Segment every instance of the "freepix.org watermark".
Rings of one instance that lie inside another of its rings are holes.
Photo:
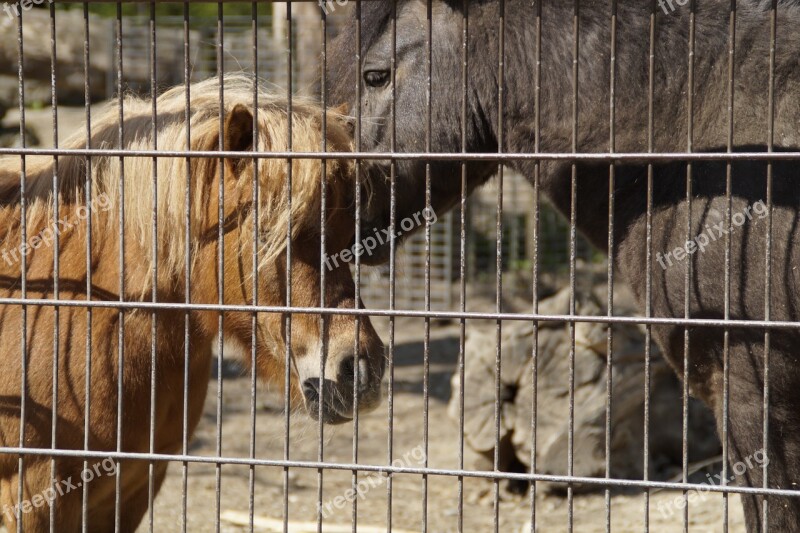
[[[21,501],[13,506],[7,504],[3,505],[2,516],[11,520],[23,513],[28,513],[45,505],[50,506],[58,496],[63,496],[104,475],[113,477],[117,472],[117,465],[113,459],[107,458],[101,462],[88,467],[80,473],[80,481],[69,478],[58,480],[55,484],[25,500]]]
[[[329,15],[336,10],[336,3],[340,6],[345,6],[350,0],[335,0],[335,5],[333,0],[318,0],[318,4],[323,11],[324,11],[325,15]]]
[[[725,227],[725,222],[721,221],[712,225],[706,225],[704,231],[700,233],[691,240],[687,240],[684,244],[665,254],[657,253],[656,258],[660,266],[665,270],[676,262],[682,261],[698,252],[703,253],[708,245],[733,233],[737,227],[741,227],[748,220],[753,221],[754,215],[761,219],[768,217],[768,206],[762,201],[758,201],[748,206],[742,211],[733,214],[731,218],[731,227]]]
[[[705,501],[712,487],[717,485],[722,484],[723,476],[721,472],[712,477],[711,474],[706,474],[708,480],[702,484],[703,488],[689,490],[686,499],[683,494],[677,495],[674,499],[662,501],[657,506],[661,514],[664,518],[668,518],[674,514],[677,510],[683,510],[687,502],[691,504],[697,501]],[[730,482],[734,481],[735,476],[740,476],[749,470],[756,468],[762,468],[769,465],[769,459],[766,453],[763,449],[759,449],[755,453],[732,465],[731,471],[735,475],[730,475],[727,481]]]
[[[19,2],[13,3],[4,3],[2,8],[10,19],[20,16],[20,10],[29,11],[36,5],[41,5],[45,3],[52,3],[54,0],[20,0]]]
[[[324,504],[318,504],[318,511],[322,514],[323,518],[328,518],[328,515],[334,510],[340,510],[356,498],[363,500],[371,489],[383,485],[388,478],[377,471],[360,480],[355,487],[347,490],[343,494],[329,500]],[[411,466],[420,465],[424,463],[426,456],[424,449],[422,445],[418,446],[407,452],[403,456],[392,461],[392,466],[398,468],[406,468]]]
[[[676,10],[676,5],[682,7],[688,4],[690,0],[658,0],[658,4],[665,14],[670,14]]]
[[[0,257],[9,265],[12,266],[20,261],[22,256],[27,256],[34,251],[42,247],[50,247],[55,241],[56,236],[67,230],[72,228],[77,225],[78,221],[85,220],[91,212],[95,212],[98,208],[103,211],[108,211],[112,205],[111,199],[104,193],[96,197],[92,200],[89,207],[83,205],[77,209],[75,219],[72,220],[62,219],[55,221],[37,234],[29,238],[28,240],[12,248],[5,247],[0,253]]]
[[[325,259],[324,264],[329,272],[340,266],[340,260],[344,263],[349,263],[355,258],[364,255],[371,256],[374,250],[383,245],[391,241],[391,228],[385,228],[380,230],[375,228],[372,234],[365,237],[362,234],[360,242],[355,243],[352,247],[342,250],[333,255],[325,254]],[[399,224],[400,230],[396,228],[395,237],[398,238],[416,228],[428,223],[432,225],[436,223],[438,219],[436,214],[432,208],[426,208],[414,214],[401,220]]]

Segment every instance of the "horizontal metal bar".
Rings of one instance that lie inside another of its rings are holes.
[[[255,313],[278,313],[383,317],[399,317],[447,319],[525,321],[568,323],[584,323],[666,325],[704,327],[735,328],[795,329],[800,329],[800,322],[729,319],[699,319],[620,316],[605,316],[555,315],[524,313],[396,310],[382,309],[272,306],[252,305],[190,304],[185,303],[73,300],[26,298],[0,298],[0,305],[69,307],[88,308],[101,308],[123,310],[170,310]]]
[[[84,0],[77,2],[74,0],[51,0],[56,4],[73,4],[77,3],[100,4],[116,3],[127,4],[150,4],[151,0]],[[193,0],[189,0],[188,4],[200,4],[235,3],[241,4],[262,3],[286,3],[286,0]],[[155,4],[172,4],[174,3],[183,4],[184,0],[152,0]],[[291,0],[291,4],[317,2],[317,0]],[[359,0],[362,1],[378,1],[376,0]]]
[[[772,489],[706,484],[667,482],[557,475],[468,470],[463,469],[422,468],[383,465],[271,459],[259,459],[235,457],[125,452],[74,450],[43,448],[0,447],[0,454],[12,455],[62,457],[128,460],[155,462],[178,462],[292,468],[321,469],[400,474],[468,477],[473,478],[537,481],[566,484],[584,484],[649,489],[749,494],[789,497],[800,497],[800,490]]]
[[[11,148],[0,148],[0,155],[55,156],[109,157],[188,158],[275,159],[318,159],[333,160],[348,159],[371,160],[414,160],[437,161],[480,161],[493,162],[516,161],[546,161],[627,163],[709,161],[800,161],[800,152],[740,152],[736,153],[720,152],[604,153],[450,153],[415,152],[402,153],[394,152],[261,152],[201,151],[102,149]]]

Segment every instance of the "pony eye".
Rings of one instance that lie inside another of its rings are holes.
[[[390,80],[390,72],[387,70],[371,70],[364,73],[364,80],[367,85],[374,88],[380,88],[386,86]]]

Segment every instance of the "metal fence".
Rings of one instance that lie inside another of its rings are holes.
[[[763,399],[763,454],[771,450],[769,361],[770,333],[797,331],[793,316],[773,320],[770,310],[770,243],[766,247],[767,295],[763,319],[731,312],[731,248],[724,254],[725,316],[693,314],[689,304],[667,317],[654,312],[653,196],[647,195],[645,316],[615,314],[615,268],[577,234],[575,209],[566,220],[538,196],[539,171],[548,161],[571,164],[574,196],[582,163],[604,165],[612,184],[619,166],[644,164],[649,194],[659,164],[720,162],[728,170],[727,221],[732,220],[730,173],[735,162],[763,162],[769,166],[800,159],[797,152],[768,150],[733,153],[733,133],[722,153],[694,153],[690,137],[686,152],[658,153],[653,140],[655,1],[650,19],[649,150],[623,154],[615,150],[614,100],[612,95],[609,153],[581,153],[578,149],[578,83],[572,95],[573,145],[570,153],[434,153],[430,148],[414,153],[307,151],[250,149],[246,158],[257,167],[285,160],[290,205],[294,167],[302,161],[322,161],[322,168],[354,157],[360,166],[376,160],[493,161],[500,167],[496,179],[467,199],[465,186],[456,209],[410,238],[385,267],[353,264],[356,300],[352,309],[326,306],[324,287],[333,278],[321,267],[322,302],[299,305],[292,298],[294,255],[303,255],[289,226],[278,304],[258,302],[258,273],[244,279],[241,287],[226,287],[227,235],[236,218],[226,218],[225,199],[231,192],[220,183],[207,200],[216,225],[197,239],[217,242],[215,253],[203,256],[193,247],[190,214],[200,193],[189,188],[190,173],[208,162],[243,158],[219,140],[205,149],[174,148],[123,141],[126,112],[121,99],[103,145],[62,146],[70,126],[60,126],[58,31],[83,32],[84,103],[82,116],[91,135],[98,112],[90,82],[95,54],[109,57],[104,83],[113,96],[132,91],[149,98],[173,84],[187,88],[214,75],[243,71],[286,99],[289,116],[298,91],[323,98],[313,73],[325,72],[329,43],[357,2],[325,17],[317,3],[252,2],[252,16],[224,15],[228,2],[219,2],[217,18],[193,17],[186,1],[183,16],[157,15],[157,2],[130,2],[146,14],[124,15],[121,2],[112,20],[98,19],[87,3],[68,6],[82,15],[83,28],[57,26],[64,13],[52,2],[47,19],[50,67],[52,139],[32,148],[25,117],[41,111],[26,105],[27,8],[14,17],[19,93],[20,146],[0,150],[9,171],[0,168],[0,213],[20,255],[0,272],[0,336],[4,363],[19,393],[0,383],[4,401],[0,438],[3,520],[19,530],[221,530],[338,531],[344,516],[346,530],[555,530],[554,514],[568,531],[591,524],[599,530],[655,529],[666,524],[689,531],[691,495],[712,493],[724,530],[744,527],[729,507],[729,494],[757,495],[765,530],[778,501],[795,501],[792,487],[768,484],[766,463],[758,487],[730,483],[729,357],[736,330],[764,332],[765,353],[757,380]],[[352,364],[352,421],[346,430],[330,430],[324,423],[326,368],[327,350],[338,341],[328,328],[343,319],[354,320],[356,355],[363,325],[371,319],[387,346],[384,404],[373,414],[359,413],[360,376],[359,354]],[[722,404],[720,484],[697,481],[688,456],[690,331],[724,331]],[[644,329],[642,479],[615,478],[611,469],[615,328],[638,324]],[[652,479],[649,448],[652,420],[650,392],[655,331],[668,327],[680,332],[683,386],[673,416],[682,418],[683,457],[676,478]],[[576,414],[576,328],[581,324],[605,325],[604,472],[577,476],[574,422]],[[570,361],[563,400],[568,405],[569,429],[562,472],[537,470],[537,393],[538,332],[552,324],[566,324],[570,338],[564,354]],[[532,386],[530,468],[520,471],[500,468],[501,410],[514,399],[503,396],[504,328],[517,323],[531,323],[534,338],[528,377]],[[490,324],[496,340],[490,382],[494,454],[486,471],[466,467],[466,370],[472,362],[467,339],[476,324]],[[140,221],[126,220],[129,160],[151,160],[153,206],[173,207],[158,201],[162,180],[186,180],[184,228],[163,228],[156,207]],[[92,211],[68,240],[56,230],[47,262],[30,238],[44,239],[40,211],[60,225],[59,213],[108,193],[123,206],[117,220],[93,229]],[[173,242],[181,242],[185,271],[175,270],[175,293],[162,288],[159,270],[133,278],[127,227],[136,223],[152,227],[137,245],[155,260]],[[314,423],[299,405],[311,401],[292,348],[293,332],[312,321],[317,324],[321,348]],[[282,371],[273,386],[258,383],[262,329],[271,321],[283,327]],[[539,313],[543,286],[569,288],[569,307],[564,313]],[[167,337],[179,347],[180,373],[162,390],[162,345]],[[117,162],[120,174],[117,192],[98,188],[93,158]],[[579,315],[576,301],[600,284],[606,284],[606,308],[593,315]],[[194,301],[193,271],[213,271],[212,301]],[[112,49],[92,50],[89,28],[95,23],[113,32]],[[773,92],[777,2],[759,7],[770,14],[770,88]],[[203,371],[212,370],[208,407],[190,413],[190,394],[206,387]],[[530,484],[529,499],[508,501],[501,488],[504,481]],[[185,175],[158,175],[159,160],[186,161]],[[565,498],[555,505],[535,490],[546,483],[565,488]],[[536,162],[536,177],[519,175],[503,167],[522,160]],[[325,251],[328,191],[322,186],[320,255]],[[603,499],[579,504],[578,486],[602,488]],[[446,420],[441,405],[449,400],[454,375],[456,422]],[[361,234],[361,187],[353,189],[356,236]],[[542,33],[541,2],[530,5],[531,30]],[[245,347],[220,332],[232,323],[245,332]],[[92,418],[97,403],[116,409],[114,420]],[[730,56],[735,55],[736,1],[730,11]],[[261,258],[253,241],[251,254],[240,259],[258,272]],[[615,51],[617,1],[606,17]],[[230,303],[225,291],[248,291],[255,287],[244,303]],[[217,335],[206,351],[193,342],[211,329]],[[617,520],[615,513],[635,497],[636,512]],[[673,490],[664,516],[653,498]],[[100,265],[113,257],[120,271],[110,278]],[[148,121],[154,133],[162,126],[155,103]],[[578,75],[578,22],[573,32],[575,80]],[[149,354],[145,367],[132,367],[138,349]],[[691,2],[688,35],[695,39],[695,2]],[[612,52],[610,93],[614,95],[617,67]],[[187,93],[182,119],[195,113]],[[540,71],[530,94],[539,104]],[[691,266],[686,277],[686,302],[692,289]],[[142,403],[122,404],[135,390]],[[254,180],[253,209],[258,214],[258,186]],[[735,79],[730,66],[731,118]],[[503,44],[506,19],[496,21]],[[693,39],[687,59],[693,74]],[[181,70],[170,70],[178,53]],[[82,180],[64,186],[63,176]],[[162,395],[178,402],[164,407]],[[160,63],[163,49],[172,63]]]
[[[534,200],[533,191],[519,174],[508,172],[504,180],[505,194],[504,212],[509,215],[503,223],[506,242],[502,269],[517,281],[505,287],[506,297],[512,298],[530,294],[530,261],[533,244],[530,206]],[[494,231],[496,184],[492,183],[469,199],[470,210],[466,255],[469,268],[465,271],[470,283],[488,293],[494,290],[492,279],[495,267],[496,245]],[[431,228],[430,305],[433,310],[452,310],[457,290],[459,244],[456,238],[458,224],[452,213],[446,213],[443,221]],[[149,20],[146,16],[125,16],[123,20],[123,63],[126,67],[122,82],[127,89],[146,94],[149,86],[147,68],[152,46],[148,38]],[[425,304],[425,291],[417,284],[425,275],[426,244],[424,235],[416,234],[408,239],[396,258],[398,269],[395,280],[396,304],[402,308],[421,310]],[[257,40],[260,44],[258,72],[265,82],[283,91],[287,85],[286,22],[272,14],[260,16]],[[318,14],[305,11],[292,16],[293,49],[300,49],[299,43],[308,48],[302,57],[293,59],[292,77],[302,93],[318,93],[319,55],[321,48],[317,34]],[[192,17],[191,53],[191,82],[197,82],[215,75],[218,69],[217,60],[218,27],[215,18]],[[540,239],[543,244],[540,267],[542,272],[566,279],[566,262],[569,247],[568,228],[552,208],[545,207]],[[250,48],[253,38],[250,18],[241,16],[228,16],[223,19],[224,39],[222,45],[225,72],[255,72]],[[389,265],[364,272],[362,296],[369,307],[388,307]],[[179,51],[182,46],[180,31],[184,20],[180,17],[158,17],[157,47],[163,51]],[[167,68],[159,68],[158,87],[167,87],[181,83],[181,72]],[[329,18],[328,38],[334,38],[341,29],[344,13]],[[589,261],[595,259],[588,243],[579,238],[578,258]],[[112,96],[117,83],[115,70],[108,70],[108,95]],[[107,21],[111,36],[115,33],[114,21]]]

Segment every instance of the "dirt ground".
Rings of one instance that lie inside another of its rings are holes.
[[[414,449],[423,444],[423,321],[413,319],[397,319],[396,327],[394,418],[394,458],[406,458],[407,466],[423,466],[414,459],[422,455]],[[433,325],[431,331],[429,403],[429,466],[433,468],[458,468],[458,425],[445,413],[450,393],[450,378],[456,367],[458,348],[458,325]],[[250,422],[248,376],[223,379],[223,455],[235,457],[248,457]],[[189,466],[187,526],[189,531],[212,531],[216,518],[215,500],[216,468],[212,465],[197,464]],[[280,391],[260,388],[257,397],[257,458],[279,459],[283,457],[283,400]],[[294,467],[289,473],[289,520],[298,523],[293,531],[316,531],[316,509],[318,498],[318,470]],[[394,475],[391,528],[412,531],[423,530],[423,481],[420,475]],[[458,513],[458,479],[453,477],[428,477],[427,512],[428,532],[456,532]],[[278,527],[260,527],[260,531],[282,531],[284,493],[282,469],[259,467],[255,469],[255,515],[277,520]],[[387,464],[388,414],[385,401],[377,411],[359,417],[358,456],[360,464]],[[468,478],[464,480],[464,532],[493,530],[493,482]],[[176,531],[181,523],[182,464],[173,464],[155,503],[155,531]],[[247,516],[249,503],[249,468],[225,465],[221,470],[221,510],[224,517]],[[611,494],[611,531],[644,531],[644,498],[641,492]],[[683,511],[674,502],[681,500],[681,492],[662,491],[650,494],[650,531],[666,532],[683,531]],[[387,522],[387,492],[385,483],[373,480],[358,503],[358,531],[369,531],[368,525],[385,531]],[[291,415],[290,459],[316,461],[318,452],[317,425],[299,411]],[[574,496],[574,532],[605,532],[605,497],[602,493]],[[722,496],[714,494],[698,495],[690,505],[689,531],[701,533],[722,529]],[[564,497],[539,493],[535,504],[536,530],[542,532],[567,531],[568,503]],[[502,489],[499,516],[501,532],[530,531],[531,512],[529,496],[518,497]],[[204,417],[192,443],[191,454],[215,455],[216,381],[211,381]],[[353,424],[324,429],[324,460],[334,462],[353,462]],[[326,470],[323,474],[323,505],[342,495],[353,485],[351,472]],[[350,530],[352,506],[349,502],[339,508],[331,504],[322,531]],[[739,498],[730,497],[729,531],[744,531]],[[223,519],[222,531],[239,531],[247,528]],[[377,323],[382,338],[387,339],[387,323]],[[361,473],[360,480],[377,474]]]

